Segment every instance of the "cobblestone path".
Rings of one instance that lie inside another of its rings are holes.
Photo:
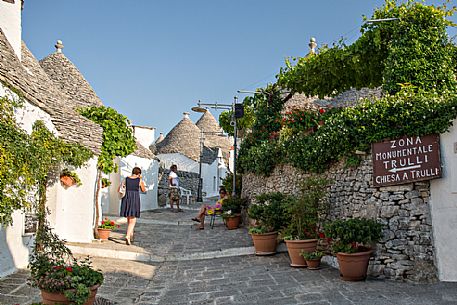
[[[260,257],[249,255],[205,259],[165,260],[161,262],[145,261],[132,261],[113,258],[93,258],[94,265],[105,273],[105,281],[99,291],[97,304],[153,304],[160,305],[209,304],[218,305],[233,304],[248,305],[263,304],[274,305],[297,304],[324,305],[457,305],[457,283],[414,284],[370,279],[364,282],[347,282],[341,281],[337,270],[325,265],[320,270],[294,269],[290,267],[287,254],[282,253],[274,256]],[[107,243],[95,243],[90,246],[99,251],[142,251],[150,252],[160,257],[183,255],[188,252],[200,253],[233,247],[251,247],[251,242],[245,230],[228,231],[219,223],[214,229],[196,230],[188,220],[193,215],[193,211],[174,214],[162,209],[162,213],[145,213],[137,231],[137,241],[134,248],[123,245],[120,235]],[[28,304],[39,301],[39,291],[26,286],[27,271],[21,271],[0,280],[0,304]]]

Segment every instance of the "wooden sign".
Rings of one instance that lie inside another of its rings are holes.
[[[418,181],[434,179],[441,177],[441,173],[439,135],[428,135],[424,136],[403,137],[398,139],[385,141],[372,144],[373,172],[373,182],[374,186],[384,186],[402,184]]]

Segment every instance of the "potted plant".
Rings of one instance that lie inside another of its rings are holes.
[[[31,272],[29,284],[40,289],[42,298],[42,304],[66,304],[89,305],[94,303],[98,287],[103,283],[103,274],[92,267],[89,258],[82,260],[77,260],[72,256],[71,252],[59,238],[55,234],[51,232],[50,228],[45,223],[37,234],[34,250],[31,255],[29,265]]]
[[[249,232],[253,240],[256,255],[270,255],[276,253],[278,231],[283,228],[288,219],[287,220],[288,215],[285,210],[284,206],[284,202],[290,198],[282,193],[275,192],[277,193],[266,193],[256,197],[256,204],[251,205],[248,211],[248,216],[254,221],[254,225],[250,228]]]
[[[240,223],[241,217],[241,211],[244,205],[245,207],[248,199],[237,197],[230,198],[224,199],[222,206],[222,212],[223,212],[222,216],[225,222],[226,226],[229,230],[237,229]]]
[[[78,186],[82,185],[81,181],[79,177],[76,173],[71,171],[66,168],[64,169],[63,169],[60,175],[60,180],[64,186],[69,187],[70,187],[76,184]]]
[[[340,274],[343,280],[354,281],[365,280],[370,257],[373,251],[372,249],[375,244],[382,236],[382,225],[374,220],[369,219],[355,218],[357,219],[337,220],[330,223],[325,226],[325,233],[327,237],[331,239],[332,251],[336,254],[340,270]]]
[[[323,198],[325,197],[328,180],[317,178],[309,178],[301,184],[301,194],[287,201],[286,210],[289,215],[289,221],[287,227],[281,232],[286,243],[292,267],[306,267],[306,262],[300,252],[315,252],[318,241],[317,236],[318,232],[317,228],[320,214],[325,211],[327,205]]]
[[[111,231],[115,228],[120,226],[118,225],[116,225],[115,222],[106,217],[101,223],[98,227],[99,238],[102,240],[106,240],[109,238]]]
[[[302,251],[301,254],[305,260],[307,265],[308,269],[312,270],[316,270],[319,269],[321,259],[323,255],[323,252],[319,251],[308,252]]]

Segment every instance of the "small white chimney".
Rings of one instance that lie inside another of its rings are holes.
[[[316,50],[315,50],[317,46],[316,40],[313,36],[312,38],[311,36],[310,41],[308,45],[310,49],[309,54],[309,55],[314,54],[316,54]]]
[[[134,135],[137,141],[143,146],[147,148],[148,148],[154,143],[155,133],[155,128],[151,127],[143,126],[134,126],[136,125],[132,126],[134,131]]]
[[[191,114],[188,112],[183,112],[183,118],[186,119],[190,119],[189,115]]]
[[[11,45],[17,57],[21,60],[21,33],[22,29],[21,24],[21,0],[9,1],[0,1],[0,27],[2,31],[5,35],[8,41]]]

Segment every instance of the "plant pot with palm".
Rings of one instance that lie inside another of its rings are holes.
[[[355,218],[357,219],[337,220],[330,223],[325,226],[325,233],[327,237],[331,239],[332,252],[336,254],[340,270],[341,279],[349,281],[357,281],[366,279],[369,260],[373,252],[373,247],[382,237],[382,225],[374,220],[369,219]]]
[[[226,225],[229,230],[236,229],[238,228],[241,220],[241,214],[242,208],[247,205],[247,199],[238,197],[234,197],[225,199],[222,206],[222,212],[223,212],[222,216]]]
[[[285,210],[284,200],[285,202],[289,197],[281,193],[265,193],[256,197],[256,203],[250,205],[248,212],[248,216],[256,223],[248,230],[253,240],[256,255],[271,255],[276,253],[278,234],[279,230],[283,229],[288,220],[288,215]]]
[[[323,256],[324,255],[323,252],[319,251],[307,252],[302,251],[301,254],[305,260],[307,265],[308,269],[312,270],[316,270],[319,269],[321,259]]]
[[[64,242],[57,237],[45,223],[37,234],[35,246],[30,257],[29,267],[31,272],[31,276],[29,280],[29,284],[40,289],[42,298],[42,304],[67,304],[90,305],[94,303],[98,287],[103,283],[103,274],[92,267],[89,258],[82,260],[78,260],[73,257],[70,250],[65,246]]]
[[[328,181],[324,179],[316,178],[309,178],[301,184],[301,192],[298,196],[294,197],[287,201],[286,208],[290,220],[287,226],[282,232],[282,234],[286,243],[292,267],[306,267],[307,265],[305,260],[301,254],[303,252],[315,252],[318,242],[318,234],[317,229],[320,215],[326,210],[327,204],[324,199],[326,192]]]
[[[118,229],[120,225],[116,225],[115,222],[106,217],[104,219],[98,227],[98,231],[99,237],[101,240],[108,240],[108,239],[110,236],[111,231],[117,227]]]

